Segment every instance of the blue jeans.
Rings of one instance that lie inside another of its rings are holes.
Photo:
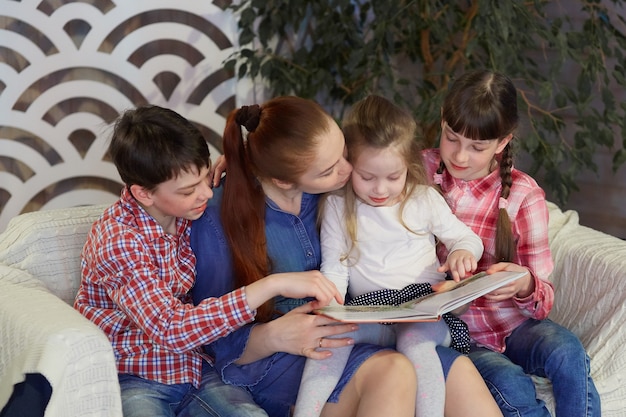
[[[203,369],[203,375],[200,387],[196,389],[192,384],[178,384],[168,385],[145,379],[134,375],[124,374],[119,375],[122,399],[123,417],[160,417],[164,416],[191,417],[207,416],[216,417],[267,417],[266,413],[254,403],[249,393],[242,388],[224,384],[215,370],[206,363]]]
[[[556,416],[561,417],[600,417],[600,398],[590,375],[590,360],[578,338],[567,329],[549,320],[539,320],[529,319],[513,331],[506,341],[506,350],[502,354],[484,348],[473,346],[469,356],[481,374],[505,417],[551,417],[544,402],[536,398],[535,388],[529,374],[547,378],[552,382],[556,406]]]

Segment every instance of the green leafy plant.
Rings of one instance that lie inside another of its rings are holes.
[[[626,139],[626,104],[617,100],[612,91],[626,87],[626,71],[623,64],[626,47],[626,24],[623,16],[614,11],[623,7],[623,0],[597,1],[572,0],[567,2],[531,0],[524,1],[474,0],[461,1],[409,0],[386,1],[374,0],[244,0],[231,6],[237,13],[241,48],[224,64],[240,76],[263,80],[272,95],[293,94],[318,100],[339,120],[348,106],[369,93],[383,95],[412,110],[419,124],[426,146],[433,146],[438,138],[440,105],[451,78],[469,69],[486,67],[504,72],[515,81],[519,92],[519,107],[527,122],[520,145],[532,160],[531,175],[541,174],[555,198],[564,203],[576,186],[576,175],[585,170],[598,171],[592,156],[602,147],[614,151],[613,166],[614,171],[626,161],[626,143],[614,144],[616,136]]]

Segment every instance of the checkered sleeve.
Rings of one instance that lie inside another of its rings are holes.
[[[527,194],[519,209],[515,221],[515,227],[519,236],[517,250],[518,259],[516,263],[526,266],[530,271],[535,283],[535,290],[532,295],[524,299],[513,299],[524,315],[541,320],[547,317],[553,305],[554,299],[554,288],[548,278],[553,268],[553,262],[549,246],[548,235],[548,211],[543,190],[537,187]]]
[[[210,298],[195,306],[184,301],[192,284],[194,274],[193,263],[185,260],[182,251],[169,257],[171,250],[150,242],[152,247],[135,235],[127,233],[120,233],[100,247],[98,264],[102,272],[107,269],[111,274],[104,273],[106,291],[113,302],[126,315],[125,320],[110,323],[119,327],[112,329],[104,329],[110,334],[123,335],[125,326],[137,326],[154,344],[162,346],[175,352],[186,352],[207,344],[253,320],[254,313],[247,304],[244,289],[239,289],[218,298]],[[129,332],[128,338],[138,337],[134,332]],[[102,327],[108,323],[100,323]]]

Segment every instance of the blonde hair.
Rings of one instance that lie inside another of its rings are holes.
[[[355,104],[345,118],[342,125],[348,152],[348,161],[354,163],[365,148],[385,149],[392,146],[397,149],[407,168],[407,175],[399,212],[399,222],[410,231],[403,219],[403,212],[409,197],[415,193],[418,185],[428,185],[428,180],[421,156],[421,147],[416,137],[417,125],[411,114],[381,96],[370,95]],[[342,254],[342,261],[350,259],[352,263],[358,257],[356,207],[357,198],[350,181],[343,191],[345,202],[345,225],[351,241],[351,246],[347,254]]]

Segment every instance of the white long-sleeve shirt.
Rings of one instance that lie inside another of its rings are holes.
[[[404,208],[403,218],[410,231],[399,221],[400,203],[389,207],[374,207],[357,201],[357,249],[348,260],[340,261],[350,248],[351,244],[344,222],[344,198],[338,195],[332,195],[327,198],[321,229],[322,263],[321,272],[334,283],[342,294],[348,293],[352,297],[385,288],[400,289],[412,283],[434,283],[445,279],[445,274],[436,271],[440,265],[436,252],[436,237],[451,251],[465,249],[474,254],[477,260],[482,256],[483,246],[480,238],[454,215],[443,198],[433,187],[419,185]]]

